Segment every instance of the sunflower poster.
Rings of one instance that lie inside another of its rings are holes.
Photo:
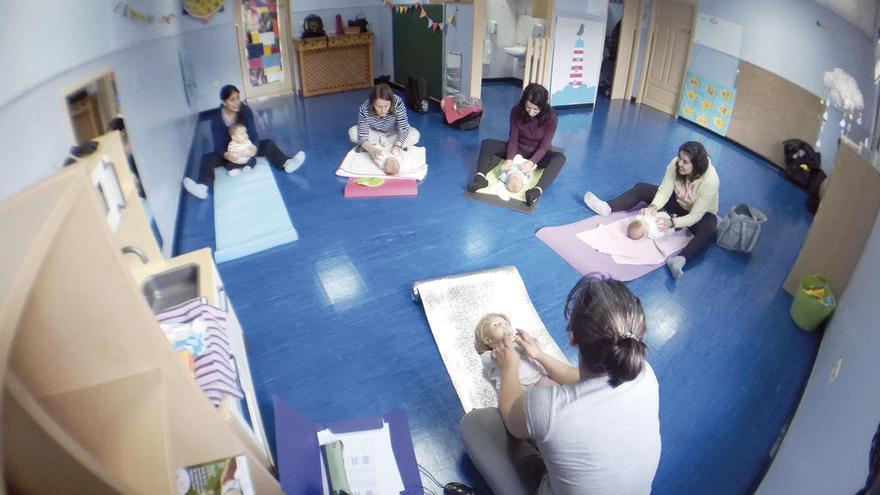
[[[727,133],[735,99],[736,91],[734,87],[721,84],[700,76],[688,70],[678,112],[679,116],[697,124],[723,136]]]

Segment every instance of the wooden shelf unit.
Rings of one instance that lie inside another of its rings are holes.
[[[298,59],[302,96],[311,96],[363,88],[373,87],[373,33],[350,34],[300,39],[293,39]]]
[[[111,233],[87,166],[72,166],[0,205],[0,231],[16,233],[0,263],[0,358],[3,362],[0,440],[6,486],[14,493],[175,493],[174,470],[183,467],[239,455],[247,456],[256,493],[281,494],[280,483],[271,475],[272,461],[237,423],[212,405],[176,355],[143,298],[127,264],[132,256],[123,257],[115,235],[130,236],[122,230]]]

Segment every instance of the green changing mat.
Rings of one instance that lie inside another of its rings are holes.
[[[468,198],[481,202],[530,214],[536,205],[526,205],[525,200],[525,192],[529,189],[535,187],[543,174],[544,170],[539,168],[535,170],[530,178],[519,193],[510,193],[508,192],[510,199],[505,201],[498,196],[494,191],[496,186],[500,181],[499,176],[501,162],[500,159],[498,164],[485,175],[489,185],[475,192],[465,191],[463,195]]]
[[[515,200],[520,202],[525,203],[525,192],[529,189],[533,188],[539,181],[545,170],[539,168],[533,171],[532,175],[521,190],[517,193],[512,193],[508,192],[511,201]],[[501,160],[486,176],[489,185],[477,191],[478,194],[486,194],[498,197],[494,190],[498,182],[500,182],[499,176],[501,169]]]

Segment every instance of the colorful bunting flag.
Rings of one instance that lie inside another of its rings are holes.
[[[142,24],[150,24],[157,20],[159,20],[165,24],[171,24],[172,20],[179,16],[173,12],[166,15],[155,16],[151,14],[146,14],[132,7],[125,2],[121,1],[114,2],[113,12],[133,21]]]
[[[454,25],[458,8],[455,11],[445,22],[437,22],[430,18],[423,6],[423,4],[429,4],[430,0],[424,0],[408,5],[397,5],[392,2],[392,0],[383,0],[383,3],[391,10],[399,14],[408,13],[410,10],[415,9],[419,11],[419,18],[425,19],[427,29],[434,31],[443,31],[448,23]]]

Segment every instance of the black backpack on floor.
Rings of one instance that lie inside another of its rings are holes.
[[[802,188],[806,189],[812,177],[816,171],[821,171],[821,154],[813,149],[811,145],[799,139],[790,139],[783,142],[785,163],[784,174],[789,180]]]
[[[428,84],[426,78],[419,76],[409,76],[406,91],[406,102],[408,107],[412,110],[419,113],[424,113],[428,111],[428,100],[429,96],[428,89]]]

